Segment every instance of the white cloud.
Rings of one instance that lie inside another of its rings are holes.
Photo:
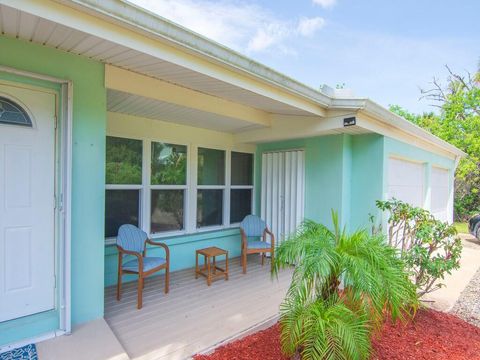
[[[332,7],[336,4],[337,0],[312,0],[314,4],[318,5],[324,8],[328,8]]]
[[[282,19],[269,11],[265,8],[255,4],[228,0],[219,1],[203,0],[129,0],[134,3],[196,32],[236,50],[249,53],[254,52],[262,52],[268,50],[277,50],[284,54],[290,54],[295,53],[292,40],[299,37],[309,37],[323,27],[325,20],[319,17],[309,18],[302,18],[296,21]]]
[[[325,21],[323,18],[319,17],[315,17],[311,18],[301,18],[298,24],[297,29],[298,33],[302,35],[303,36],[311,36],[325,25]]]

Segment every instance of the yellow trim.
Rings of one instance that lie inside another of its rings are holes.
[[[121,91],[153,99],[212,113],[223,116],[240,119],[256,125],[271,126],[270,115],[266,112],[210,95],[196,91],[167,82],[109,65],[105,65],[105,86],[110,89]]]

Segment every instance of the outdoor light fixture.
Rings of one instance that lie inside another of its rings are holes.
[[[352,126],[356,125],[356,117],[347,117],[349,118],[344,118],[343,123],[344,127]]]

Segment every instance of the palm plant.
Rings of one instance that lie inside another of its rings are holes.
[[[274,267],[274,275],[281,268],[295,265],[291,284],[280,310],[281,339],[283,351],[290,356],[297,354],[304,360],[315,359],[368,359],[371,350],[370,339],[373,330],[381,324],[385,316],[390,315],[393,320],[404,319],[415,311],[418,303],[415,289],[404,270],[404,264],[397,254],[397,250],[387,245],[381,235],[371,235],[367,230],[360,230],[350,234],[340,228],[337,214],[332,211],[333,231],[321,224],[311,221],[305,221],[295,235],[286,240],[278,247]]]

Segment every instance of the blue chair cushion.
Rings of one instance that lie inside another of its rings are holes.
[[[269,249],[271,248],[271,244],[267,242],[258,240],[256,241],[248,241],[247,246],[248,249]]]
[[[162,265],[166,263],[166,259],[159,257],[146,257],[144,258],[143,259],[143,271],[146,272],[152,269]],[[138,272],[138,259],[136,258],[123,264],[122,269],[124,270]]]

